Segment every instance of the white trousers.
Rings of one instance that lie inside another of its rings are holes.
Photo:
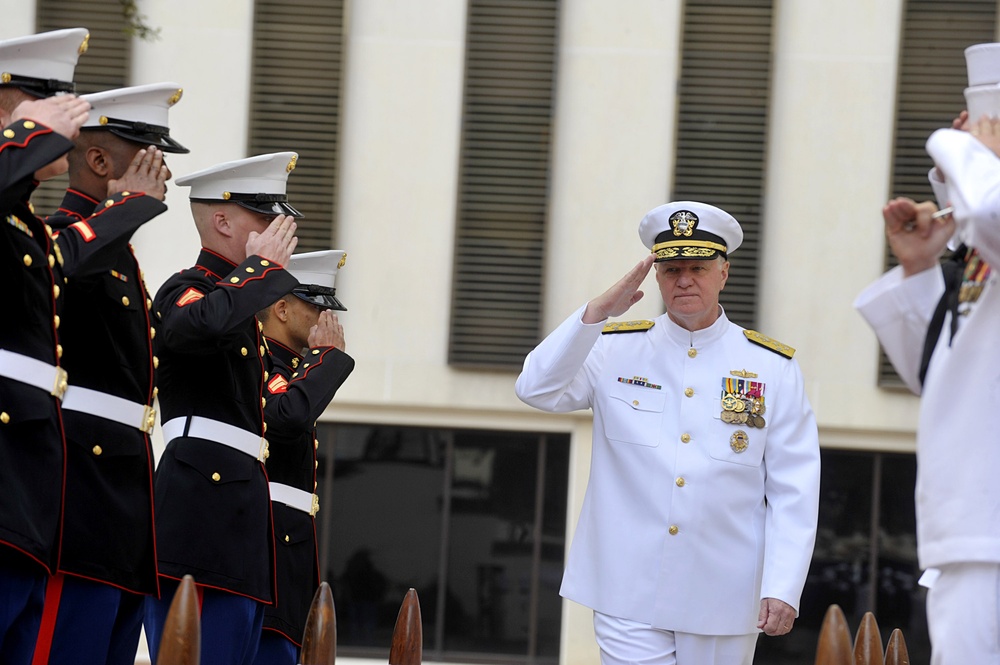
[[[594,625],[597,642],[600,648],[602,665],[752,665],[758,633],[730,636],[710,636],[657,629],[643,623],[613,617],[594,611]]]
[[[931,665],[1000,665],[1000,563],[961,563],[942,566],[940,576],[929,590],[927,598],[927,615],[932,651]]]

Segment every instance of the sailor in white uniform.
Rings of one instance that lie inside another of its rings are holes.
[[[817,429],[792,348],[729,322],[718,301],[729,273],[728,253],[740,246],[743,231],[727,212],[700,202],[683,201],[658,206],[643,218],[638,233],[652,253],[609,290],[577,310],[528,355],[515,388],[519,397],[533,407],[554,412],[594,409],[593,456],[587,492],[563,580],[561,595],[595,610],[595,629],[604,665],[640,662],[661,665],[750,665],[759,631],[778,636],[791,630],[811,558],[817,525],[820,463]],[[667,312],[654,321],[606,322],[625,313],[643,294],[638,289],[655,261],[656,280]]]

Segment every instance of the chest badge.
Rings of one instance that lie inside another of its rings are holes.
[[[968,314],[971,309],[971,305],[978,300],[991,274],[991,268],[986,262],[982,260],[975,250],[971,249],[963,275],[958,297],[960,314]]]
[[[14,215],[8,215],[6,218],[7,223],[28,236],[34,238],[33,233],[30,229],[27,224]]]
[[[720,417],[726,424],[746,425],[753,428],[762,428],[766,426],[766,422],[763,416],[766,411],[765,396],[765,383],[746,379],[735,379],[728,377],[723,377],[721,398],[722,410]]]
[[[633,385],[659,390],[663,387],[657,384],[651,383],[646,377],[634,376],[630,379],[625,377],[618,377],[617,380],[620,383],[624,383],[629,385]]]
[[[738,430],[733,433],[730,439],[730,446],[733,451],[738,454],[743,453],[749,447],[749,438],[746,432],[742,430]]]

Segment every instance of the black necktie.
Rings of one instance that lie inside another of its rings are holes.
[[[958,313],[959,295],[961,280],[968,258],[968,249],[963,243],[955,251],[952,256],[941,264],[945,286],[945,290],[939,301],[929,324],[922,351],[919,378],[922,387],[924,383],[930,360],[942,330],[946,313],[951,312],[949,347],[957,330],[959,317]]]

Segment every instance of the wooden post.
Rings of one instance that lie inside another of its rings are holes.
[[[910,665],[910,662],[906,645],[901,630],[897,628],[892,631],[889,640],[885,655],[885,665]]]
[[[857,633],[854,646],[854,661],[856,665],[884,665],[881,636],[875,617],[871,612],[866,612]]]
[[[422,661],[422,625],[419,601],[415,589],[410,588],[404,598],[395,625],[388,663],[392,665],[420,665]]]
[[[822,624],[818,642],[815,665],[853,665],[853,656],[850,636],[844,614],[837,604],[833,604],[828,608]]]
[[[185,575],[179,585],[170,606],[165,622],[157,659],[158,665],[200,665],[200,612],[194,580],[191,575]]]
[[[336,656],[336,616],[333,595],[328,582],[322,582],[314,595],[307,618],[306,626],[304,631],[301,658],[301,665],[334,665]]]

